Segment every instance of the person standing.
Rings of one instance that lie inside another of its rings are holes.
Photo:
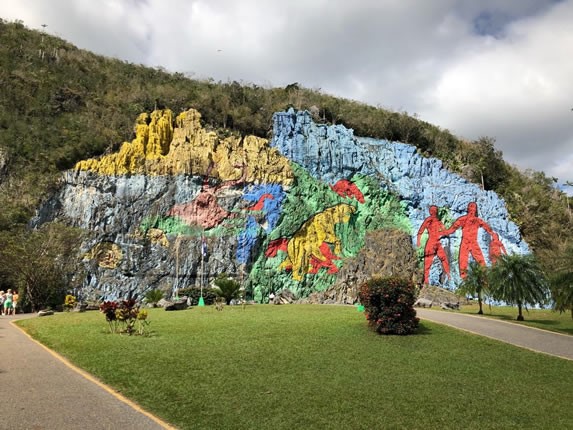
[[[17,304],[19,297],[19,295],[17,291],[16,290],[13,294],[12,312],[12,315],[15,315],[17,312]]]
[[[4,315],[10,315],[10,314],[13,310],[13,297],[12,290],[8,288],[6,295],[5,294],[4,307]]]

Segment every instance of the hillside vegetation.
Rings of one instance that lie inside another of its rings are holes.
[[[520,226],[521,232],[547,270],[552,270],[566,248],[571,247],[573,235],[571,199],[554,188],[554,180],[541,172],[521,171],[505,162],[493,139],[485,136],[474,142],[461,140],[450,133],[404,112],[394,112],[350,100],[341,99],[293,83],[283,88],[265,88],[254,84],[190,79],[184,75],[104,57],[77,48],[64,40],[27,28],[20,22],[12,23],[0,20],[0,164],[2,177],[0,184],[0,232],[7,234],[22,230],[42,200],[57,186],[60,171],[71,168],[77,161],[117,149],[121,143],[133,137],[132,124],[139,113],[167,106],[176,113],[192,107],[201,112],[203,125],[223,133],[251,134],[267,137],[271,128],[272,113],[290,108],[309,110],[318,122],[340,123],[354,130],[355,134],[415,144],[421,154],[442,159],[447,167],[488,190],[494,190],[505,199],[512,219]]]

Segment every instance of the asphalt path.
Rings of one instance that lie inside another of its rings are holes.
[[[566,359],[573,360],[573,336],[551,332],[514,323],[497,320],[477,315],[471,315],[450,311],[442,311],[420,308],[416,308],[417,314],[421,319],[446,325],[469,332],[501,341],[534,351],[551,355]]]
[[[88,374],[76,368],[64,359],[33,340],[11,322],[17,319],[32,317],[36,315],[0,316],[0,391],[2,398],[2,410],[0,414],[0,428],[7,430],[46,430],[79,429],[92,430],[129,429],[148,430],[169,429],[173,428],[140,408]]]

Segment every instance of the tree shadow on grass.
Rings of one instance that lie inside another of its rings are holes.
[[[559,326],[560,322],[555,320],[549,319],[528,319],[528,315],[527,312],[524,312],[525,323],[527,323],[522,325],[531,327],[535,327],[535,326],[527,324],[529,322],[533,322],[541,326],[540,328],[546,327],[548,331],[558,332],[573,335],[573,328],[560,328],[557,330],[554,329],[555,326]],[[515,316],[505,315],[488,314],[484,316],[492,317],[495,319],[512,322],[516,322],[520,323],[520,321],[517,321],[517,312]]]
[[[413,334],[418,335],[430,335],[432,332],[432,330],[424,324],[422,323],[420,323],[415,333]]]

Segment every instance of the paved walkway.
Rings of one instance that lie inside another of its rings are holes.
[[[538,352],[573,360],[573,336],[551,332],[514,323],[497,320],[477,315],[469,315],[456,312],[431,310],[416,307],[417,314],[421,319],[443,324],[466,331],[498,340]]]
[[[132,430],[154,430],[172,428],[140,409],[88,375],[77,370],[33,340],[10,322],[16,319],[34,317],[34,315],[0,316],[0,391],[3,400],[0,422],[0,428],[8,430],[59,430],[63,429],[108,430],[115,429]]]

